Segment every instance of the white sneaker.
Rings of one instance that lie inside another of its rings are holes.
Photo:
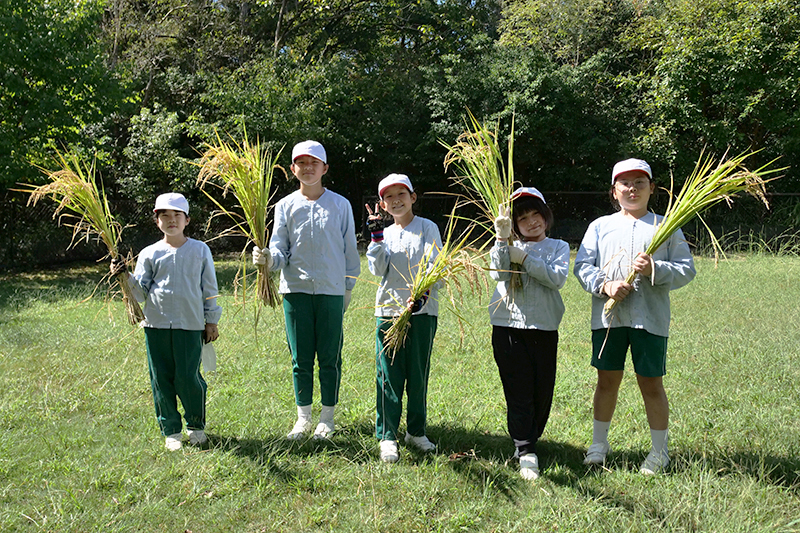
[[[165,446],[168,450],[172,451],[176,451],[181,449],[182,445],[183,435],[182,433],[177,433],[169,435],[165,439]]]
[[[293,428],[287,436],[287,439],[292,440],[298,440],[302,438],[311,431],[312,427],[311,421],[307,419],[298,419]]]
[[[314,432],[313,438],[316,440],[325,440],[329,439],[331,435],[335,430],[333,421],[320,421],[316,428]]]
[[[652,449],[640,467],[640,473],[647,475],[653,475],[662,471],[668,467],[670,460],[667,451],[658,452]]]
[[[204,430],[195,429],[193,430],[187,430],[190,444],[197,446],[201,446],[205,444],[208,440]]]
[[[539,468],[537,455],[533,453],[527,453],[519,458],[520,468],[520,473],[523,478],[529,480],[536,480],[539,476]]]
[[[380,457],[381,461],[388,463],[396,463],[399,459],[398,443],[394,440],[381,440],[379,444],[380,452]]]
[[[602,443],[593,443],[588,449],[584,461],[584,465],[604,465],[606,461],[607,456],[611,451],[610,445],[606,442]]]
[[[413,436],[407,432],[405,436],[405,441],[406,445],[413,446],[426,453],[436,451],[436,445],[432,442],[424,435],[419,437]]]

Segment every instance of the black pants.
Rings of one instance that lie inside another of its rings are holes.
[[[531,452],[535,453],[535,446],[544,431],[551,410],[556,374],[558,331],[529,330],[497,326],[493,326],[492,341],[494,355],[502,382],[507,406],[507,420],[509,433],[519,450],[520,455]]]

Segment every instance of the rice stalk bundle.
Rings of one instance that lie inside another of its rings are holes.
[[[507,159],[505,163],[498,142],[499,120],[495,125],[493,130],[478,120],[468,109],[468,116],[465,120],[465,131],[457,138],[457,142],[452,146],[440,141],[448,151],[444,161],[445,171],[452,165],[456,168],[457,174],[452,179],[464,188],[466,201],[460,205],[476,205],[481,214],[481,219],[474,222],[487,233],[492,233],[495,219],[501,215],[507,215],[513,218],[511,196],[517,185],[514,178],[513,156],[514,150],[514,123],[513,118],[507,148]],[[512,263],[509,268],[512,272],[510,286],[512,290],[521,287],[521,277],[522,265]],[[509,245],[513,244],[513,234],[508,240]]]
[[[28,205],[35,205],[41,198],[50,197],[58,204],[53,216],[58,216],[59,223],[74,228],[70,247],[74,246],[77,240],[90,240],[93,236],[99,238],[104,244],[111,259],[117,259],[120,255],[118,249],[123,228],[115,219],[110,210],[103,186],[96,178],[96,161],[92,160],[91,164],[85,163],[77,153],[70,151],[63,153],[56,151],[58,170],[53,171],[38,167],[49,178],[49,183],[39,186],[29,186],[21,191],[29,193]],[[145,319],[142,310],[127,282],[128,273],[124,272],[116,276],[120,288],[130,324],[135,326]]]
[[[415,274],[408,284],[412,301],[418,300],[439,282],[443,282],[450,292],[453,308],[457,309],[456,303],[453,299],[453,293],[462,291],[464,281],[472,290],[476,290],[481,280],[486,281],[479,273],[481,269],[474,259],[474,249],[469,242],[469,229],[459,237],[454,239],[454,230],[456,218],[453,213],[449,218],[445,240],[441,248],[431,246],[417,266]],[[412,314],[410,305],[405,307],[402,313],[392,319],[392,323],[384,337],[384,347],[393,359],[399,349],[404,346],[410,324]]]
[[[513,119],[508,143],[507,160],[505,164],[498,141],[499,120],[492,131],[486,124],[480,122],[468,109],[468,117],[465,121],[465,131],[459,135],[454,146],[439,141],[448,151],[444,161],[444,166],[446,171],[453,165],[457,173],[452,179],[466,190],[466,203],[477,206],[483,219],[476,222],[487,231],[492,232],[494,220],[501,214],[510,213],[510,197],[515,188],[513,161],[514,129]]]
[[[675,232],[696,216],[702,221],[701,213],[724,200],[730,207],[735,196],[743,192],[750,194],[769,208],[765,184],[781,176],[765,179],[763,178],[786,169],[767,169],[775,160],[753,171],[747,169],[744,165],[744,161],[756,152],[746,152],[729,159],[722,158],[719,162],[701,152],[694,169],[675,198],[670,190],[670,201],[662,220],[659,224],[644,254],[652,256]],[[612,312],[618,301],[610,298],[603,307],[607,317]],[[720,251],[718,241],[710,228],[705,225],[713,245]],[[624,280],[630,285],[638,274],[632,270]]]
[[[224,215],[234,221],[234,226],[224,231],[220,236],[245,236],[248,240],[242,252],[242,263],[237,277],[243,280],[245,305],[247,298],[247,248],[251,242],[263,250],[268,250],[269,236],[267,229],[267,217],[270,209],[271,187],[275,169],[285,172],[277,163],[281,150],[273,156],[258,140],[254,143],[249,142],[246,132],[242,143],[223,141],[217,132],[215,144],[207,144],[201,158],[197,184],[219,209],[213,216]],[[281,302],[277,286],[266,265],[258,265],[256,273],[255,293],[258,301],[273,308]],[[223,198],[232,192],[238,202],[238,211],[229,210],[203,187],[210,184],[222,191]]]

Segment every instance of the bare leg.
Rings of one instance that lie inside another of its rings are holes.
[[[613,416],[617,402],[620,385],[625,371],[610,371],[598,370],[598,379],[594,397],[594,419],[599,421],[610,422]]]
[[[637,375],[637,380],[643,399],[649,425],[652,430],[664,430],[668,429],[669,415],[669,405],[665,390],[663,386],[663,381],[662,377],[645,377]],[[597,406],[594,411],[597,412]]]

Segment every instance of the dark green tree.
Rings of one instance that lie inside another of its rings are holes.
[[[39,175],[30,163],[47,164],[51,149],[82,142],[86,139],[85,131],[115,112],[119,95],[115,81],[106,71],[102,48],[97,44],[98,26],[102,13],[97,2],[73,2],[65,0],[2,0],[0,7],[0,144],[0,186],[8,186],[17,182],[34,179]]]

